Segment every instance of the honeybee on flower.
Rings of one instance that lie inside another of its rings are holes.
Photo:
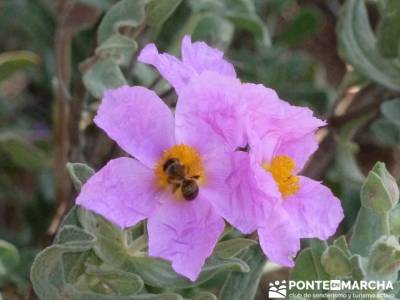
[[[101,215],[123,228],[130,227],[146,218],[149,237],[149,255],[163,258],[172,262],[173,269],[193,281],[197,278],[206,259],[212,252],[224,228],[224,219],[245,234],[258,230],[260,243],[267,256],[273,261],[289,266],[293,264],[292,259],[300,247],[300,237],[315,237],[326,239],[334,233],[343,216],[339,200],[328,189],[319,183],[298,174],[308,158],[318,148],[314,137],[315,131],[325,123],[314,117],[309,109],[292,106],[279,99],[274,91],[263,86],[243,83],[237,78],[233,66],[223,58],[223,53],[200,42],[191,43],[190,37],[185,37],[182,43],[182,61],[168,54],[160,54],[153,44],[146,46],[138,57],[140,61],[154,65],[177,91],[178,99],[175,116],[155,93],[143,87],[124,87],[106,91],[94,122],[134,158],[125,157],[112,160],[91,178],[83,187],[77,199],[78,204]]]

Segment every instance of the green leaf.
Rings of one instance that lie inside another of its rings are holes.
[[[329,280],[330,276],[326,272],[321,262],[321,258],[323,253],[328,247],[326,241],[321,241],[317,239],[311,239],[311,247],[305,249],[301,251],[298,255],[296,259],[294,268],[292,270],[290,280],[300,281],[323,280]],[[298,292],[302,293],[306,292],[315,293],[319,291],[303,290],[299,291],[295,288],[289,291],[292,293],[296,293]]]
[[[293,20],[283,28],[281,33],[278,35],[277,40],[278,43],[282,43],[288,45],[295,45],[304,41],[304,40],[317,32],[319,23],[319,17],[318,12],[314,10],[309,8],[305,8],[300,11],[298,15],[295,16]]]
[[[233,257],[239,254],[239,253],[253,245],[257,244],[258,243],[253,240],[242,238],[235,238],[237,239],[232,239],[225,241],[219,242],[216,247],[213,254],[216,256],[223,258],[228,258]]]
[[[66,215],[60,225],[60,228],[62,228],[67,225],[72,225],[78,227],[80,227],[80,223],[78,217],[78,212],[77,214],[78,208],[78,206],[73,206],[70,210]]]
[[[173,293],[151,294],[145,294],[125,296],[119,295],[120,296],[110,295],[104,295],[96,293],[84,291],[80,291],[76,289],[73,285],[67,284],[65,287],[65,293],[69,298],[67,299],[78,300],[136,300],[184,300],[183,296]]]
[[[354,225],[352,236],[350,242],[350,248],[353,253],[358,254],[362,256],[367,256],[370,248],[375,241],[380,237],[384,235],[390,234],[390,222],[388,213],[380,213],[368,208],[362,206],[359,211],[357,218]]]
[[[74,225],[65,225],[57,234],[55,238],[55,243],[58,244],[64,244],[73,245],[76,243],[80,244],[83,240],[85,242],[89,241],[90,244],[92,244],[94,239],[93,235],[92,235],[78,227]]]
[[[125,261],[125,262],[120,268],[128,272],[132,272],[138,274],[146,284],[156,287],[183,288],[187,288],[197,286],[205,282],[220,272],[225,271],[235,270],[239,272],[249,272],[249,266],[242,260],[238,258],[229,258],[225,259],[212,256],[208,258],[198,279],[194,282],[191,281],[186,278],[175,273],[171,267],[170,263],[163,260],[149,257],[132,257]]]
[[[239,257],[249,265],[250,271],[246,273],[238,272],[231,272],[223,286],[218,299],[223,300],[230,300],[253,299],[256,293],[263,270],[266,262],[266,258],[264,254],[259,245],[253,245],[242,253]]]
[[[387,212],[393,208],[398,203],[399,199],[399,189],[397,185],[396,181],[387,170],[384,163],[377,162],[373,168],[369,173],[368,176],[361,189],[361,204],[364,206],[379,212]]]
[[[359,255],[355,255],[351,257],[351,261],[353,268],[352,278],[353,278],[356,280],[362,280],[366,278],[367,274],[366,269],[367,262],[368,260],[366,258],[362,257]]]
[[[0,54],[0,82],[8,78],[16,72],[22,70],[39,65],[39,57],[35,53],[27,51],[14,51],[12,52],[6,52]]]
[[[376,47],[376,39],[370,25],[367,12],[365,5],[365,1],[355,0],[347,0],[344,5],[340,17],[337,29],[338,36],[339,48],[341,54],[347,62],[351,63],[357,71],[370,80],[377,82],[390,89],[400,91],[400,63],[395,61],[384,58]]]
[[[323,253],[327,250],[328,246],[326,241],[322,241],[318,239],[311,239],[310,243],[313,260],[315,268],[316,271],[319,279],[328,280],[330,279],[330,277],[325,270],[322,264],[321,260]]]
[[[390,225],[391,233],[397,236],[400,236],[400,205],[397,205],[390,213]]]
[[[191,298],[191,300],[217,300],[218,298],[213,294],[209,292],[200,292],[200,293]]]
[[[361,183],[365,178],[359,167],[355,158],[355,154],[357,153],[358,149],[357,144],[353,142],[353,138],[360,128],[369,120],[372,115],[371,114],[367,114],[348,123],[342,127],[340,131],[336,154],[336,162],[341,173],[345,178],[355,183]]]
[[[20,167],[29,171],[36,171],[41,169],[46,166],[46,157],[43,151],[37,147],[25,141],[21,138],[15,135],[9,134],[5,134],[0,137],[0,149],[7,154],[13,163]]]
[[[373,172],[370,172],[365,182],[362,187],[361,192],[361,200],[363,206],[382,213],[389,211],[392,207],[392,204],[390,200],[390,197],[378,175]]]
[[[385,9],[383,19],[378,29],[378,47],[383,57],[390,58],[394,58],[399,57],[400,53],[400,1],[396,0],[387,0]]]
[[[218,15],[212,14],[205,14],[197,19],[197,23],[193,31],[192,36],[192,40],[202,41],[206,40],[207,41],[214,46],[221,49],[226,49],[230,44],[232,40],[234,32],[234,27],[231,22],[228,21],[224,18]]]
[[[264,24],[258,17],[254,16],[251,17],[239,14],[233,13],[227,13],[226,15],[227,19],[231,21],[236,27],[246,30],[252,33],[256,39],[262,42],[263,46],[271,46],[271,39],[268,31]]]
[[[371,130],[377,141],[380,144],[387,147],[394,147],[400,145],[400,126],[393,122],[385,118],[380,118],[373,122],[371,126]]]
[[[336,276],[340,277],[349,276],[352,272],[352,265],[349,259],[345,253],[338,247],[333,245],[328,247],[322,255],[321,262],[326,272],[332,276],[336,277]]]
[[[12,244],[6,241],[2,240],[0,240],[0,278],[7,276],[16,268],[19,263],[20,259],[20,256],[17,248]]]
[[[67,254],[84,252],[90,250],[94,243],[95,237],[75,226],[66,226],[58,233],[58,240],[63,242],[63,244],[55,244],[46,248],[37,255],[32,265],[31,272],[31,279],[33,287],[36,293],[41,299],[48,300],[62,299],[62,294],[63,288],[66,282],[64,269],[72,267],[66,265],[63,256]],[[76,263],[75,262],[70,260],[70,262]]]
[[[146,19],[146,23],[151,26],[159,26],[163,24],[172,14],[183,0],[149,0],[149,1],[146,7],[146,12],[147,14]]]
[[[132,59],[133,55],[137,50],[137,44],[135,40],[126,36],[119,34],[114,34],[102,43],[96,50],[96,55],[103,59],[109,58],[113,60],[116,64],[121,65],[127,65],[130,61]]]
[[[72,180],[73,184],[77,191],[79,191],[82,185],[95,173],[94,170],[85,164],[81,163],[67,163],[66,166],[69,174]]]
[[[390,101],[385,101],[381,106],[380,108],[383,115],[389,120],[394,123],[395,123],[400,126],[400,99],[394,99]]]
[[[101,280],[102,284],[106,285],[113,290],[113,292],[119,295],[130,295],[138,293],[142,289],[144,285],[143,281],[138,275],[131,273],[126,272],[109,267],[105,266],[99,267],[91,265],[88,265],[85,272],[89,275],[93,276]]]
[[[393,236],[381,236],[373,245],[369,254],[368,271],[370,279],[381,280],[388,280],[395,281],[398,276],[398,272],[400,269],[400,246],[397,237]]]
[[[65,279],[67,283],[73,283],[79,286],[82,286],[81,279],[86,270],[86,265],[95,261],[99,264],[99,258],[95,255],[93,251],[89,251],[73,253],[64,253],[63,258],[62,265],[63,263],[64,273]]]
[[[96,238],[94,245],[94,252],[105,262],[116,267],[122,264],[127,258],[126,246],[124,243],[124,231],[102,217],[85,209],[81,208],[78,211],[79,220],[82,226],[86,231],[94,235]]]
[[[320,280],[317,269],[312,252],[311,248],[306,248],[300,252],[296,259],[294,268],[292,270],[291,276],[291,280],[299,281],[303,281]],[[301,293],[308,292],[316,292],[314,291],[306,290],[302,290]],[[290,293],[296,293],[298,290],[291,290]]]
[[[346,237],[343,235],[342,235],[334,241],[334,245],[341,249],[345,254],[346,256],[350,257],[351,255],[351,253],[349,247],[347,243]]]
[[[96,98],[102,98],[103,94],[106,90],[116,88],[127,84],[123,74],[117,64],[111,59],[103,59],[105,60],[100,60],[95,63],[84,73],[83,77],[83,81],[86,87],[91,94]]]
[[[114,5],[111,9],[109,9],[103,18],[99,26],[97,34],[98,42],[101,44],[114,34],[119,33],[119,29],[124,26],[135,27],[139,25],[144,22],[145,16],[145,0],[121,0]]]
[[[266,27],[256,13],[255,9],[254,2],[250,0],[225,0],[225,7],[223,11],[223,15],[229,20],[237,27],[248,31],[252,33],[256,39],[257,39],[265,46],[270,46],[271,40],[269,33]]]

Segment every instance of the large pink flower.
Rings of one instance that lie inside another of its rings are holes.
[[[278,98],[275,92],[261,85],[243,84],[237,79],[233,67],[223,59],[223,53],[201,42],[191,43],[190,37],[185,37],[182,44],[182,61],[168,54],[160,54],[152,43],[140,53],[139,60],[154,65],[177,91],[179,96],[174,120],[172,113],[153,92],[141,87],[124,87],[106,92],[95,122],[127,152],[137,159],[121,158],[111,161],[85,184],[78,198],[77,203],[105,217],[123,228],[132,226],[144,219],[148,219],[149,254],[172,261],[175,271],[195,281],[206,258],[210,255],[224,227],[223,217],[245,234],[258,230],[260,243],[264,251],[272,261],[289,266],[293,265],[292,259],[300,247],[300,238],[318,237],[325,240],[334,233],[343,216],[339,200],[335,198],[329,189],[317,182],[297,174],[318,146],[314,136],[317,128],[326,124],[313,116],[309,109],[292,106]]]
[[[286,266],[293,266],[293,258],[300,248],[300,238],[319,238],[325,240],[334,234],[340,222],[343,218],[343,212],[340,202],[327,187],[318,182],[306,177],[298,175],[309,158],[318,147],[315,134],[318,128],[326,123],[314,117],[313,113],[307,108],[289,105],[286,101],[281,101],[274,91],[261,85],[249,84],[243,84],[243,99],[246,103],[248,108],[247,133],[249,148],[249,158],[248,171],[258,178],[258,188],[264,192],[265,196],[257,199],[263,206],[263,213],[260,217],[257,213],[259,239],[261,246],[266,254],[271,260]],[[252,189],[258,190],[253,184]]]
[[[153,65],[161,74],[176,90],[179,94],[193,76],[197,76],[206,71],[212,71],[228,77],[237,77],[233,66],[223,58],[223,52],[217,49],[209,47],[205,42],[199,42],[191,43],[191,36],[184,36],[182,43],[181,51],[182,61],[169,54],[165,53],[160,54],[154,44],[148,44],[141,52],[138,58],[138,60],[144,63]]]
[[[237,91],[242,85],[236,78],[222,76],[216,73],[205,71],[183,89],[176,108],[175,121],[171,111],[154,92],[142,87],[130,87],[126,86],[106,92],[94,122],[100,127],[126,151],[137,159],[125,157],[112,160],[92,177],[88,181],[82,188],[76,203],[101,215],[123,228],[132,226],[144,219],[148,219],[149,255],[171,260],[174,270],[192,280],[196,279],[206,259],[212,252],[224,227],[224,222],[211,203],[218,201],[229,201],[228,185],[224,182],[230,172],[230,165],[226,163],[235,144],[243,140],[243,131],[239,116],[242,111]],[[213,99],[215,106],[200,105],[204,99]]]
[[[293,258],[300,248],[300,238],[315,238],[326,239],[333,235],[343,217],[343,212],[339,201],[326,186],[309,178],[297,175],[318,146],[315,136],[315,131],[326,123],[314,117],[309,109],[290,105],[280,99],[274,91],[261,85],[243,84],[237,91],[240,101],[246,108],[242,125],[246,136],[236,140],[236,151],[229,157],[232,170],[226,181],[229,198],[215,198],[213,203],[218,213],[243,233],[250,233],[258,229],[260,244],[270,260],[286,266],[293,266]],[[214,106],[213,99],[205,99],[203,105]],[[191,105],[190,99],[185,105]]]

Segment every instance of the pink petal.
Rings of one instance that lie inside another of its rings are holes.
[[[185,36],[182,42],[182,60],[184,64],[191,67],[200,75],[203,71],[213,71],[225,76],[236,77],[236,73],[233,66],[222,57],[224,56],[223,52],[215,48],[209,47],[206,43],[202,42],[198,42],[192,43],[190,36]]]
[[[309,108],[291,105],[285,102],[285,110],[284,114],[277,124],[277,126],[281,127],[281,130],[286,133],[289,137],[293,137],[295,139],[300,136],[306,135],[315,132],[318,128],[326,125],[326,122],[319,119],[313,116],[313,112]]]
[[[160,208],[155,215],[151,216],[148,221],[149,243],[149,255],[162,258],[171,261],[173,269],[178,273],[188,278],[192,281],[196,280],[204,264],[207,257],[210,256],[224,228],[224,220],[216,214],[210,204],[200,195],[192,201],[179,200],[173,199],[167,199]]]
[[[215,207],[218,213],[226,219],[231,224],[243,233],[247,234],[257,230],[259,222],[263,216],[263,203],[268,196],[263,190],[263,185],[268,183],[261,184],[261,179],[256,177],[269,176],[266,172],[256,174],[253,170],[248,153],[242,152],[234,152],[231,156],[231,163],[228,174],[224,176],[226,179],[217,183],[212,189],[213,192],[221,190],[219,194],[211,196],[205,188],[203,193],[207,193],[207,197]],[[226,159],[221,162],[227,170],[230,160]],[[269,186],[274,190],[277,187],[271,179]],[[214,169],[217,164],[213,163]],[[225,186],[225,190],[221,189]]]
[[[325,122],[313,117],[312,111],[308,108],[291,105],[284,101],[280,100],[276,93],[272,90],[261,85],[249,84],[244,84],[245,91],[244,96],[248,110],[248,135],[250,143],[253,147],[257,145],[263,149],[263,159],[269,161],[274,155],[283,154],[287,154],[295,160],[297,168],[301,170],[309,157],[318,147],[314,134],[318,128],[325,125]]]
[[[315,135],[315,133],[319,127],[323,126],[327,123],[314,117],[312,111],[307,108],[303,107],[292,106],[286,103],[286,110],[283,116],[286,116],[286,120],[281,119],[275,123],[280,126],[281,136],[281,141],[276,150],[276,154],[285,154],[290,156],[295,161],[297,170],[302,169],[309,158],[318,148],[318,144]]]
[[[150,216],[157,207],[159,194],[155,188],[154,181],[154,175],[152,170],[144,166],[139,162],[130,158],[118,158],[111,161],[88,180],[83,186],[79,195],[76,200],[76,204],[80,205],[102,216],[122,228],[129,227]]]
[[[241,85],[240,81],[234,78],[223,76],[213,72],[205,71],[196,80],[192,80],[182,92],[179,97],[175,115],[176,133],[177,142],[192,145],[202,153],[212,151],[219,149],[233,150],[240,145],[244,145],[244,130],[242,122],[244,112],[244,108],[240,99]]]
[[[248,123],[248,129],[255,131],[260,139],[264,138],[265,135],[275,131],[276,127],[274,122],[284,114],[284,102],[280,100],[275,91],[260,84],[253,84],[247,83],[243,85],[243,100],[246,104],[248,115],[247,113]]]
[[[153,167],[156,162],[161,156],[164,150],[174,145],[174,125],[172,112],[154,92],[142,87],[131,87],[125,86],[114,90],[110,90],[105,93],[102,103],[94,120],[97,125],[101,128],[114,140],[118,143],[120,147],[135,157],[144,164],[149,167]]]
[[[341,206],[341,202],[333,195],[329,188],[326,187],[318,182],[305,177],[300,177],[300,185],[301,187],[298,193],[288,198],[284,202],[284,207],[293,222],[300,230],[301,237],[327,239],[335,233],[339,224],[343,218],[343,210]]]
[[[138,58],[139,61],[144,63],[153,65],[166,80],[179,92],[189,81],[192,77],[196,75],[195,70],[189,66],[183,63],[175,57],[166,53],[160,54],[154,44],[148,44],[141,52]]]
[[[300,137],[299,139],[287,140],[289,141],[284,140],[278,145],[274,155],[287,155],[293,159],[295,163],[297,170],[302,170],[305,164],[309,158],[318,148],[318,144],[314,132]]]
[[[262,248],[267,257],[273,262],[289,267],[293,267],[294,265],[293,258],[300,249],[300,240],[297,229],[293,225],[291,221],[291,216],[286,213],[279,204],[271,211],[265,213],[266,220],[263,226],[258,229],[259,240]]]

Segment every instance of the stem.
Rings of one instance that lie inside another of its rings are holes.
[[[65,20],[73,6],[69,3],[64,1],[60,1],[60,14],[57,23],[55,46],[57,72],[57,84],[55,100],[56,112],[54,136],[55,140],[55,153],[54,170],[56,182],[56,190],[57,208],[50,226],[48,232],[51,236],[55,233],[68,206],[69,198],[71,187],[65,165],[68,161],[69,145],[69,121],[70,113],[69,109],[70,95],[69,91],[71,70],[71,43],[72,37],[71,32],[65,29],[64,24]]]

